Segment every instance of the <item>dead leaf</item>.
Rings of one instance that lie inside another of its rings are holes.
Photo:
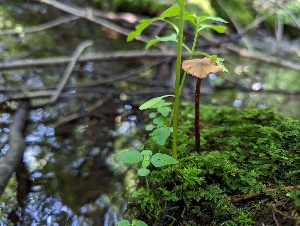
[[[207,77],[208,74],[211,74],[219,72],[223,70],[223,65],[216,65],[215,61],[209,58],[205,57],[206,58],[199,59],[195,59],[183,61],[182,65],[182,69],[188,73],[199,78],[202,78]]]

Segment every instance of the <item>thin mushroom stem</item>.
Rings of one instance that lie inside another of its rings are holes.
[[[196,88],[195,93],[195,119],[194,123],[195,131],[195,151],[198,153],[200,153],[200,90],[202,79],[203,78],[197,78]]]

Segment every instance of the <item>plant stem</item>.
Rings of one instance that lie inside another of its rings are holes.
[[[190,54],[189,59],[190,61],[193,58],[195,50],[197,39],[198,36],[197,29],[195,29],[194,40],[193,38],[193,43]],[[179,97],[180,97],[184,83],[187,73],[187,72],[184,71],[182,78],[180,82],[179,91]],[[169,124],[170,126],[173,120],[174,112],[174,105],[173,108],[170,119]]]
[[[178,35],[177,51],[176,70],[175,91],[174,111],[173,126],[173,142],[172,153],[173,157],[177,159],[177,141],[178,119],[179,103],[180,89],[179,91],[180,82],[181,62],[182,45],[183,33],[184,21],[185,1],[183,0],[178,0],[178,1],[180,8],[179,30]]]
[[[190,61],[193,58],[194,54],[197,41],[198,33],[197,34],[197,29],[195,29],[195,32],[192,46],[189,58]],[[184,72],[180,85],[179,94],[180,96],[184,83],[187,73],[185,72]]]
[[[200,90],[202,79],[203,78],[197,78],[196,88],[195,93],[195,119],[194,123],[195,129],[195,151],[198,153],[200,153]]]

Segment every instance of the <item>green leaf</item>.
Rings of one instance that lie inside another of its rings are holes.
[[[150,170],[145,168],[140,168],[138,171],[138,175],[141,176],[147,176],[150,172]]]
[[[155,38],[156,39],[152,39],[148,41],[146,47],[144,48],[148,49],[153,45],[157,43],[158,41],[159,43],[159,40]]]
[[[167,115],[171,112],[171,108],[169,107],[161,107],[157,108],[157,111],[163,115],[164,116],[169,116]]]
[[[197,16],[195,12],[184,12],[184,20],[188,20],[189,21],[194,25],[195,23],[196,18],[197,20]]]
[[[198,32],[199,32],[204,29],[209,28],[214,30],[218,32],[219,33],[224,33],[224,31],[228,28],[225,26],[216,25],[206,24],[201,24],[198,30]]]
[[[151,131],[156,127],[154,125],[150,124],[145,127],[146,131]]]
[[[152,106],[152,108],[157,108],[155,109],[162,107],[164,107],[172,105],[172,103],[168,101],[165,101],[163,98],[162,100]]]
[[[176,159],[171,156],[165,154],[157,153],[153,155],[150,161],[151,161],[152,164],[156,167],[161,167],[167,165],[176,164],[179,162]]]
[[[218,57],[217,55],[211,55],[210,58],[211,59],[215,61],[219,58]]]
[[[212,20],[224,23],[228,23],[229,22],[219,17],[207,16],[206,19],[211,20]]]
[[[146,102],[139,107],[140,110],[144,110],[146,109],[153,108],[153,106],[161,100],[166,97],[170,97],[170,96],[174,97],[174,95],[165,95],[163,96],[157,97],[150,100]]]
[[[160,18],[165,19],[167,17],[179,16],[180,14],[180,7],[177,5],[173,6],[172,6],[165,10],[160,16]]]
[[[170,128],[168,127],[160,127],[156,129],[153,132],[153,137],[157,144],[162,145],[164,145],[167,139],[170,135],[171,131],[170,133]]]
[[[160,117],[156,117],[153,121],[154,124],[161,125],[165,125],[166,124],[168,120],[167,117],[163,116],[158,116]]]
[[[134,164],[142,161],[143,160],[143,156],[139,151],[135,150],[128,150],[123,152],[122,152],[116,155],[115,158],[116,161],[119,161],[127,163]]]
[[[157,115],[157,113],[155,112],[153,112],[149,114],[149,118],[155,118]]]
[[[158,20],[162,20],[159,18],[154,18],[152,19],[146,19],[139,21],[139,23],[135,28],[135,30],[129,33],[127,37],[127,42],[132,41],[136,36],[140,35],[143,31],[145,29],[149,26],[150,23]]]
[[[145,222],[140,220],[134,219],[132,221],[133,226],[148,226]]]
[[[153,45],[154,44],[158,42],[169,42],[167,41],[177,42],[177,35],[174,33],[170,34],[172,35],[160,37],[159,36],[155,36],[155,39],[150,40],[147,44],[146,46],[146,50],[147,49]]]
[[[118,222],[115,224],[118,226],[130,226],[131,225],[129,221],[127,220],[122,220]]]
[[[151,156],[153,154],[151,150],[144,150],[140,153],[145,157],[146,156]]]
[[[147,168],[150,164],[150,155],[148,160],[143,160],[142,163],[142,168]]]
[[[168,41],[172,41],[177,42],[177,35],[174,33],[172,33],[172,34],[168,36],[164,36],[162,37],[156,36],[156,38],[160,41],[164,42]]]

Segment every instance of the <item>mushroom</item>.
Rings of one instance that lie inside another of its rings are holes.
[[[208,76],[208,74],[213,74],[221,71],[224,69],[223,65],[216,65],[215,61],[209,58],[205,57],[206,58],[199,59],[195,59],[183,61],[182,65],[182,69],[188,73],[198,78],[197,79],[195,94],[195,119],[194,123],[195,129],[195,148],[196,152],[200,153],[200,103],[200,90],[202,78],[204,78]]]

